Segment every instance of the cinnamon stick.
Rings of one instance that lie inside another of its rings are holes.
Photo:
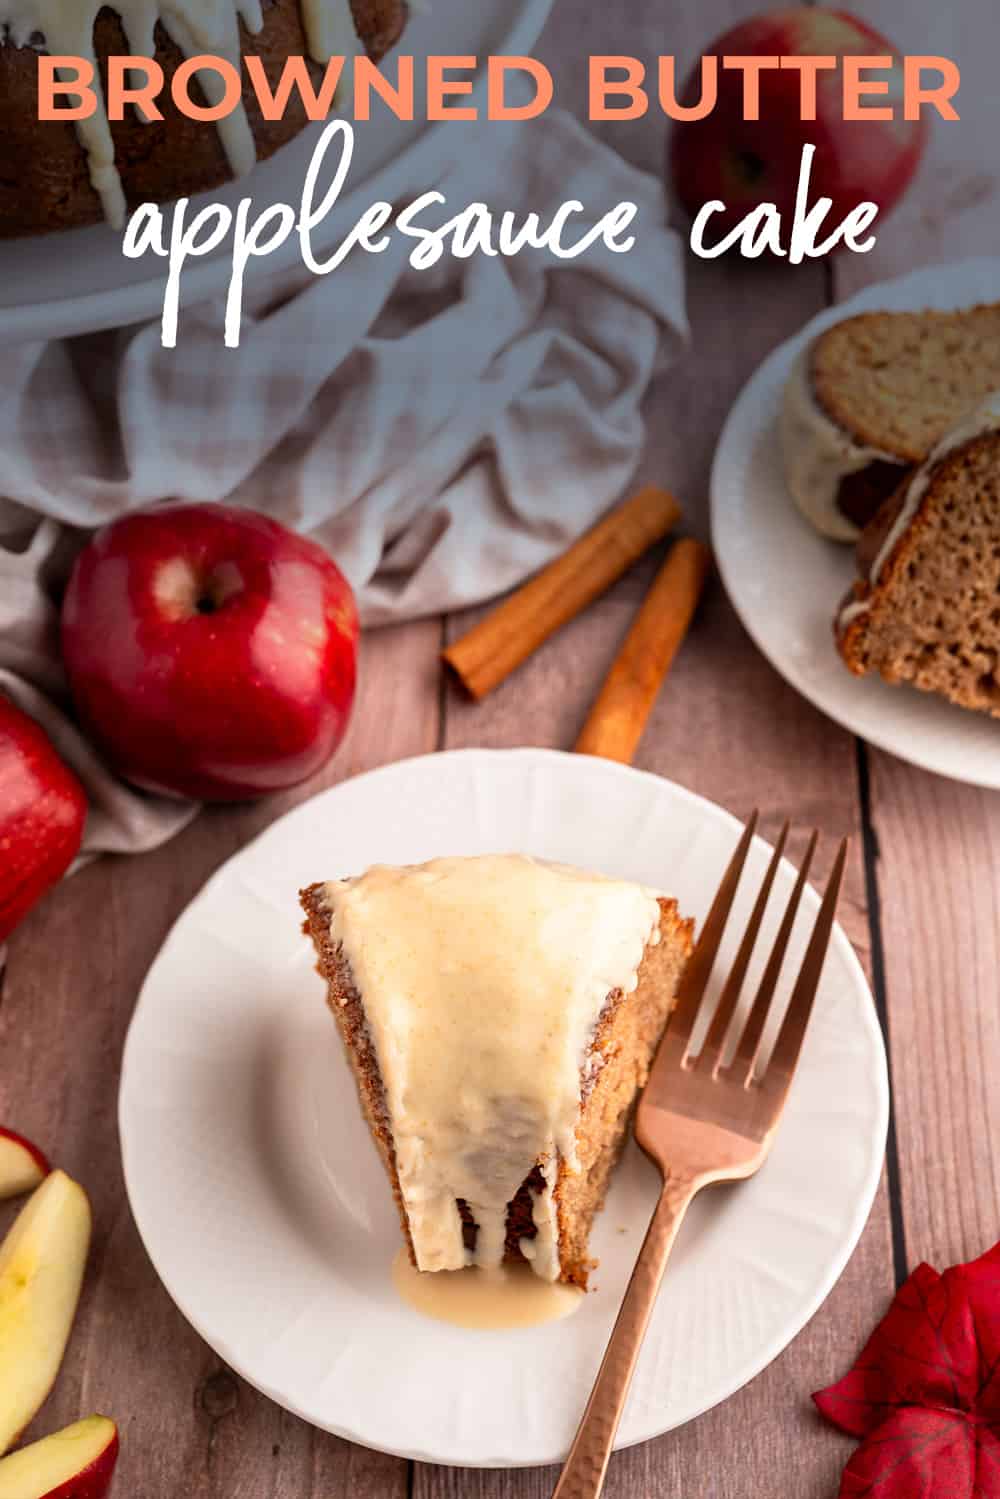
[[[474,698],[481,699],[494,689],[544,641],[614,583],[649,547],[668,533],[680,518],[680,506],[670,494],[651,485],[614,510],[559,558],[531,580],[441,654]]]
[[[710,553],[699,541],[684,538],[675,544],[650,588],[585,723],[575,747],[577,751],[630,764],[662,684],[694,615],[710,566]]]

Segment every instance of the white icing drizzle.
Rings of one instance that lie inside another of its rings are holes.
[[[345,57],[345,67],[338,94],[343,90],[350,75],[350,62],[363,51],[355,26],[349,0],[300,0],[310,52],[314,61],[324,64],[337,55]]]
[[[856,441],[825,412],[815,396],[811,374],[812,345],[808,345],[796,360],[784,391],[780,421],[781,438],[787,484],[800,511],[822,534],[836,541],[849,542],[858,540],[861,531],[841,511],[837,502],[840,485],[843,479],[877,461],[896,463],[902,472],[907,466],[898,456]]]
[[[263,26],[260,0],[110,0],[111,8],[119,15],[131,55],[153,57],[155,24],[159,21],[186,58],[203,53],[224,58],[241,71],[239,20],[255,35]],[[19,47],[37,45],[40,35],[49,54],[86,58],[94,67],[94,88],[101,89],[93,38],[96,17],[105,0],[0,0],[0,30],[7,28],[10,42]],[[127,207],[115,161],[113,140],[105,108],[101,103],[89,119],[75,121],[80,142],[87,155],[91,181],[102,202],[106,219],[117,229],[125,223]],[[345,56],[345,78],[350,63],[361,50],[348,0],[302,0],[302,11],[311,58],[322,65],[335,56]],[[233,176],[244,176],[256,163],[256,147],[242,101],[217,127]],[[201,70],[197,78],[210,105],[222,99],[225,85],[217,72]]]
[[[946,457],[987,432],[1000,429],[1000,392],[995,392],[980,404],[941,439],[924,462],[915,472],[907,488],[904,501],[873,562],[868,575],[869,592],[864,598],[852,600],[842,608],[838,617],[838,627],[841,631],[871,608],[872,593],[896,547],[916,516],[932,480],[934,469]]]
[[[646,946],[659,941],[659,908],[654,893],[635,885],[516,855],[444,859],[406,868],[375,867],[359,878],[325,886],[333,940],[341,944],[359,990],[385,1091],[401,1188],[419,1270],[431,1271],[500,1266],[504,1251],[507,1205],[539,1161],[546,1189],[534,1197],[535,1238],[521,1241],[535,1273],[549,1281],[559,1277],[557,1205],[553,1193],[561,1161],[576,1170],[576,1131],[581,1109],[581,1079],[597,1022],[612,990],[634,991]],[[457,1198],[466,1201],[479,1229],[474,1253],[465,1250]]]

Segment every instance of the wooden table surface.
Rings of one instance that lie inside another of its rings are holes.
[[[979,1254],[1000,1236],[1000,1011],[996,993],[1000,961],[1000,797],[937,779],[857,742],[802,701],[756,653],[716,584],[659,702],[636,760],[743,815],[754,802],[766,808],[765,836],[787,816],[800,828],[819,824],[827,856],[841,834],[854,838],[842,919],[873,982],[889,1045],[896,1110],[884,1177],[866,1232],[840,1283],[809,1326],[771,1367],[730,1401],[685,1428],[613,1459],[607,1499],[636,1495],[712,1499],[832,1499],[850,1444],[813,1416],[808,1394],[842,1374],[905,1272],[924,1257],[940,1266]],[[290,804],[343,777],[403,756],[459,745],[571,745],[650,574],[652,559],[540,653],[485,704],[475,707],[441,685],[437,653],[469,620],[437,618],[372,634],[364,642],[361,696],[348,741],[318,781],[266,806],[208,812],[164,850],[132,860],[106,858],[69,880],[15,933],[0,994],[0,1115],[40,1140],[91,1192],[97,1228],[81,1313],[57,1388],[38,1425],[50,1430],[96,1408],[114,1414],[123,1430],[118,1499],[172,1499],[187,1493],[230,1499],[404,1499],[541,1499],[552,1491],[553,1471],[468,1471],[409,1464],[313,1431],[238,1380],[186,1324],[161,1287],[141,1246],[124,1197],[115,1124],[120,1050],[140,983],[170,924],[216,866]],[[640,476],[663,481],[682,497],[695,530],[706,534],[708,464],[729,404],[760,359],[822,306],[899,270],[996,249],[998,210],[992,68],[1000,43],[1000,11],[987,0],[871,0],[856,7],[908,52],[951,54],[963,67],[962,124],[939,127],[915,189],[883,229],[875,252],[793,269],[734,261],[689,263],[692,351],[650,394],[649,443]],[[538,53],[557,73],[557,97],[582,109],[587,52],[677,53],[686,64],[725,26],[759,8],[759,0],[604,0],[599,6],[560,0]],[[657,170],[664,149],[662,121],[603,127],[606,138],[639,164]]]

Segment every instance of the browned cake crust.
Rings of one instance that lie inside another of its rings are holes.
[[[674,1003],[678,984],[693,946],[694,922],[680,916],[676,901],[660,898],[660,944],[648,947],[639,971],[637,989],[626,997],[621,990],[612,991],[596,1029],[590,1057],[601,1056],[601,1066],[583,1086],[583,1099],[576,1143],[580,1170],[574,1173],[562,1165],[554,1193],[559,1211],[561,1278],[586,1290],[588,1272],[597,1263],[589,1257],[588,1240],[594,1217],[602,1209],[614,1169],[625,1146],[638,1097],[647,1080],[652,1062]]]
[[[72,123],[37,120],[38,51],[3,42],[0,53],[0,239],[102,222],[103,207],[90,181],[87,160]],[[158,100],[164,120],[143,124],[130,109],[122,122],[111,122],[117,164],[128,203],[161,202],[214,189],[232,176],[216,124],[195,121],[180,113],[169,94],[170,80],[184,57],[159,23],[155,31],[155,58],[164,71],[165,86]],[[263,29],[254,37],[240,24],[240,54],[259,56],[273,88],[289,55],[309,55],[298,0],[263,0]],[[406,0],[351,0],[356,26],[369,54],[377,60],[399,37],[406,23]],[[260,159],[265,159],[300,132],[308,120],[296,93],[281,121],[265,121],[248,78],[244,77],[243,99]],[[103,83],[106,87],[106,57],[130,53],[119,17],[113,9],[104,7],[97,16],[94,38]],[[313,69],[318,82],[322,70]]]
[[[583,1102],[577,1134],[578,1174],[561,1167],[554,1194],[558,1206],[561,1279],[585,1289],[592,1262],[586,1248],[593,1218],[602,1206],[613,1169],[624,1145],[637,1095],[644,1083],[673,1002],[679,979],[692,947],[693,922],[680,918],[675,901],[660,899],[660,944],[647,950],[633,995],[611,992],[593,1037],[588,1081],[582,1082]],[[362,1107],[388,1175],[412,1262],[415,1258],[397,1172],[395,1152],[382,1081],[359,994],[344,956],[330,938],[330,915],[321,883],[299,892],[307,919],[303,927],[317,949],[317,970],[328,984],[328,1005],[335,1017],[357,1085]],[[520,1239],[535,1237],[531,1196],[544,1188],[541,1171],[536,1163],[508,1207],[505,1261],[523,1262]],[[466,1204],[458,1202],[466,1245],[474,1248],[477,1229]]]
[[[351,7],[358,35],[363,41],[369,56],[377,62],[398,42],[406,25],[408,10],[405,0],[351,0]]]
[[[962,707],[1000,717],[1000,433],[983,434],[943,457],[934,467],[921,504],[872,583],[870,574],[906,499],[907,484],[888,502],[861,540],[858,553],[862,575],[845,603],[866,602],[867,609],[844,623],[838,613],[836,632],[839,649],[850,670],[858,676],[876,671],[891,684],[908,683],[924,691],[936,693]]]
[[[886,502],[898,489],[902,474],[909,475],[914,471],[911,467],[903,468],[897,463],[874,459],[862,469],[847,475],[840,481],[837,499],[840,512],[858,528],[863,530],[872,523]]]

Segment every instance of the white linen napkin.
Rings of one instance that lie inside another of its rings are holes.
[[[560,553],[623,493],[638,461],[643,435],[641,400],[659,358],[676,356],[686,339],[681,243],[666,227],[662,187],[601,145],[570,116],[559,110],[523,126],[471,126],[458,164],[440,186],[453,212],[474,201],[548,218],[563,201],[579,198],[591,223],[621,200],[638,204],[634,249],[621,255],[596,246],[572,262],[531,250],[513,259],[445,256],[430,272],[410,269],[403,241],[382,255],[355,254],[328,278],[301,277],[259,296],[245,311],[240,349],[224,348],[222,303],[182,310],[177,349],[163,350],[158,323],[57,343],[29,343],[3,351],[0,385],[0,685],[43,721],[92,797],[86,850],[142,850],[166,839],[192,815],[192,808],[136,793],[112,777],[72,724],[59,660],[57,599],[79,534],[139,505],[170,498],[247,504],[313,536],[326,546],[353,584],[365,626],[466,606],[504,591]]]

